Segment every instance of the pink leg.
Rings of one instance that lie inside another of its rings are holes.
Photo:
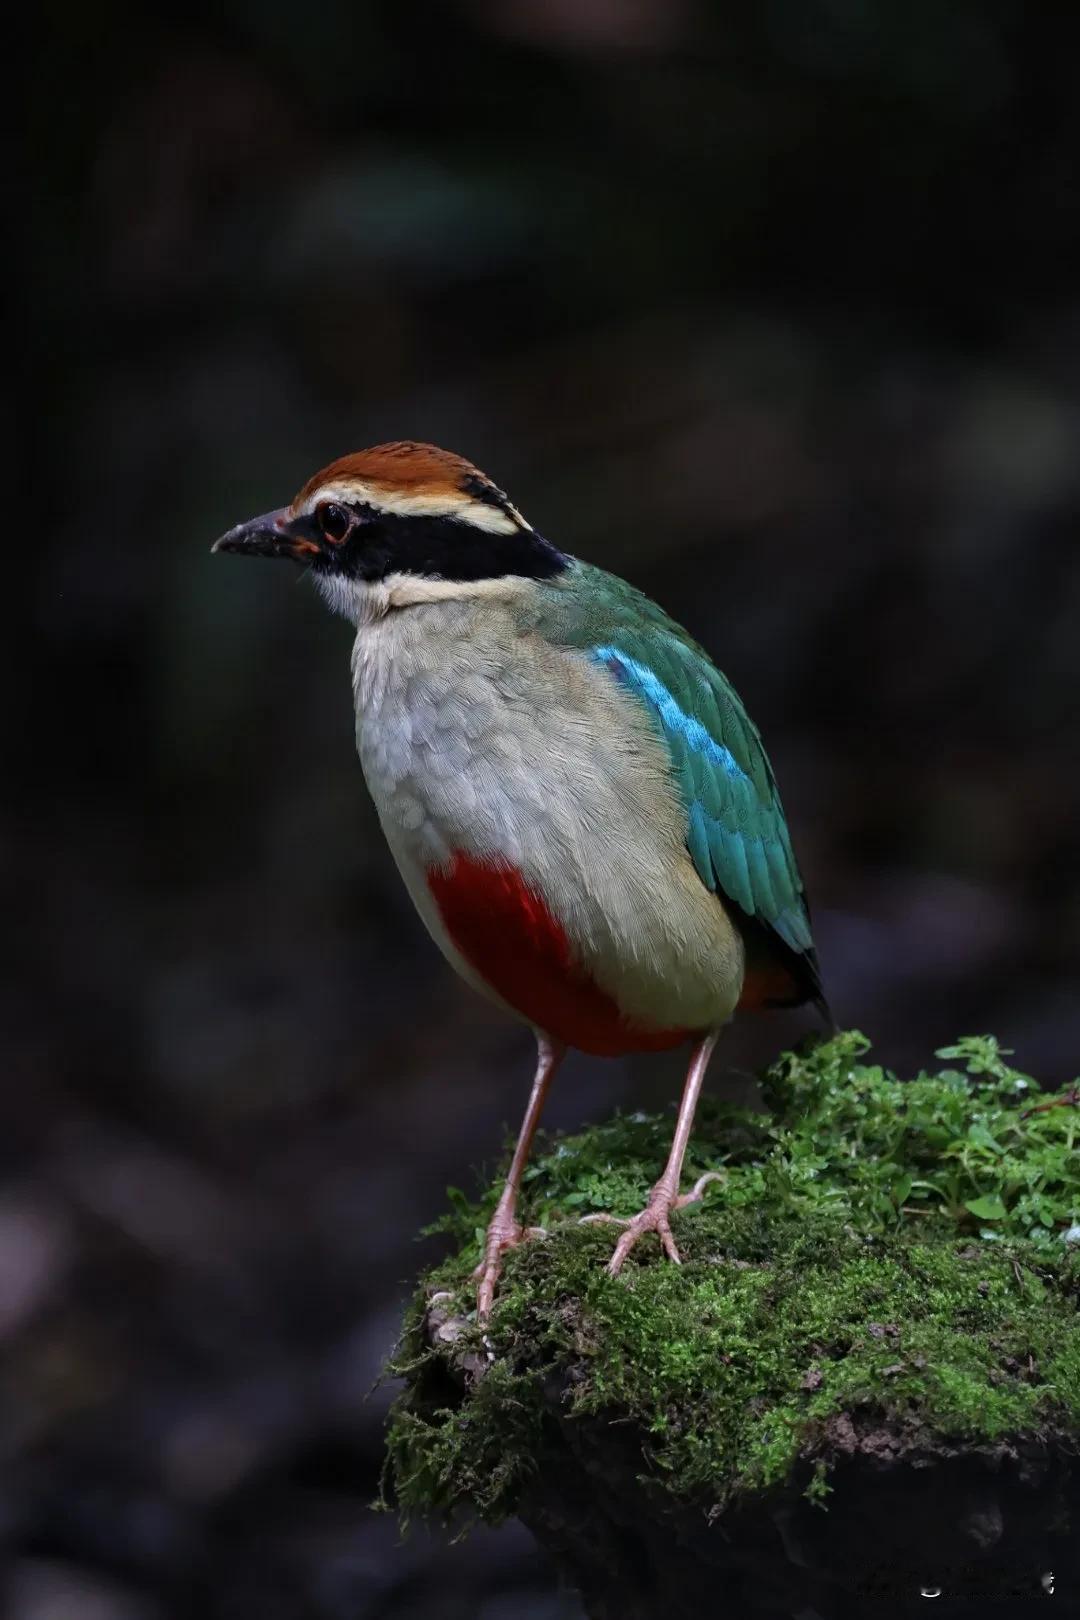
[[[712,1032],[700,1041],[693,1054],[685,1082],[672,1143],[665,1169],[653,1188],[645,1208],[627,1222],[607,1268],[610,1275],[617,1275],[629,1253],[645,1233],[655,1231],[659,1236],[665,1252],[674,1263],[682,1263],[670,1227],[671,1212],[700,1199],[704,1186],[711,1180],[720,1178],[720,1172],[711,1172],[699,1179],[692,1192],[680,1197],[678,1192],[684,1159],[705,1074],[719,1032]],[[598,1216],[585,1219],[608,1220],[612,1217]]]
[[[516,1221],[516,1205],[522,1178],[550,1083],[565,1053],[565,1047],[542,1034],[537,1034],[538,1059],[532,1088],[504,1188],[486,1234],[484,1257],[473,1275],[479,1279],[478,1300],[478,1319],[482,1322],[489,1316],[501,1267],[502,1255],[529,1237],[541,1234],[541,1228],[523,1229]]]

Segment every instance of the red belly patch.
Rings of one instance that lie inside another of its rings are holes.
[[[575,961],[565,932],[544,902],[515,869],[496,861],[483,861],[458,852],[447,869],[433,868],[427,873],[429,886],[451,940],[476,973],[508,1004],[531,1023],[565,1044],[599,1056],[668,1049],[685,1041],[691,1032],[682,1030],[645,1030],[625,1021],[614,1000],[596,985],[587,972]]]

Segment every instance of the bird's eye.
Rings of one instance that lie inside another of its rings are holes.
[[[350,513],[341,505],[331,502],[324,502],[317,509],[316,517],[323,536],[332,543],[338,544],[345,540],[351,527]]]

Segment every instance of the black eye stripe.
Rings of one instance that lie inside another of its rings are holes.
[[[530,528],[507,533],[486,531],[451,517],[396,514],[348,506],[349,531],[344,544],[331,539],[315,566],[372,583],[398,572],[421,577],[465,581],[514,576],[546,579],[564,570],[569,560]],[[318,523],[322,507],[314,514]]]

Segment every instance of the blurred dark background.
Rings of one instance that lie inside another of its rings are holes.
[[[1069,1080],[1080,1065],[1078,814],[1080,295],[1077,208],[1080,18],[1019,0],[773,0],[729,9],[703,0],[466,0],[429,9],[373,0],[260,0],[134,9],[46,4],[36,53],[19,68],[27,137],[11,218],[19,293],[8,341],[19,517],[7,539],[14,621],[2,697],[8,799],[0,849],[8,920],[0,1221],[0,1516],[8,1613],[23,1620],[572,1620],[579,1612],[516,1529],[453,1546],[373,1514],[386,1390],[367,1398],[448,1182],[472,1186],[524,1103],[530,1040],[455,981],[421,931],[382,843],[353,750],[347,630],[288,569],[209,558],[210,541],[233,522],[286,500],[313,469],[341,452],[394,437],[429,438],[474,458],[557,543],[626,574],[689,624],[739,686],[768,739],[811,890],[825,975],[840,1019],[868,1031],[886,1061],[915,1066],[957,1033],[993,1029],[1045,1083]],[[679,1055],[630,1063],[572,1062],[549,1111],[553,1126],[674,1099]],[[807,1025],[777,1016],[732,1030],[723,1057],[734,1071],[762,1062]]]

